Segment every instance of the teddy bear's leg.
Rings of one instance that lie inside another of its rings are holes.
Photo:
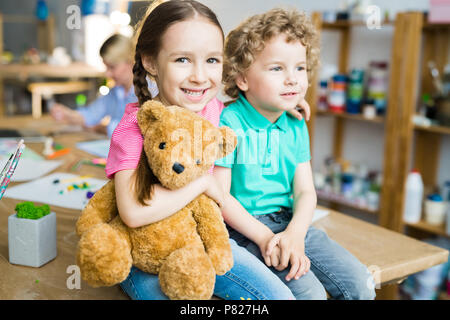
[[[202,193],[195,201],[191,202],[192,206],[193,216],[198,225],[197,230],[202,240],[207,253],[215,269],[217,275],[223,275],[233,267],[233,258],[231,248],[229,241],[229,236],[222,217],[221,212],[217,204],[210,198]]]
[[[192,244],[182,248],[178,249],[170,254],[164,262],[161,267],[159,275],[159,281],[163,292],[172,300],[201,300],[210,299],[213,294],[215,282],[215,272],[210,260],[204,249],[202,243],[198,244]]]
[[[110,222],[118,213],[116,202],[115,191],[115,185],[113,180],[111,180],[99,190],[95,193],[86,206],[83,210],[77,222],[76,227],[77,234],[80,236],[86,231],[93,226],[97,224]]]
[[[131,244],[126,227],[118,222],[113,221],[110,225],[104,223],[96,225],[85,232],[82,236],[78,245],[77,258],[77,263],[80,268],[82,277],[91,287],[110,286],[120,283],[126,279],[130,271],[132,265]]]

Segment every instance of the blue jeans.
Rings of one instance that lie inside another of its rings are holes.
[[[238,246],[234,240],[230,239],[230,243],[233,255],[234,263],[232,269],[222,276],[216,276],[214,294],[222,299],[233,300],[295,300],[294,296],[287,286],[259,260],[244,248]],[[131,299],[138,300],[165,300],[169,298],[161,291],[159,283],[158,276],[144,272],[133,266],[127,279],[120,284],[121,288],[126,292]]]
[[[275,274],[290,288],[296,299],[309,299],[318,300],[327,298],[326,291],[330,294],[333,299],[344,299],[371,300],[375,298],[375,287],[372,275],[366,267],[355,257],[350,252],[328,237],[326,233],[311,226],[310,225],[305,238],[305,254],[310,260],[311,264],[310,271],[297,280],[293,279],[289,281],[284,280],[291,267],[287,267],[284,271],[279,271],[271,267],[270,270]],[[285,230],[292,217],[292,210],[288,209],[283,209],[277,213],[255,216],[258,220],[268,226],[275,234]],[[257,245],[233,229],[229,229],[230,237],[236,240],[239,245],[245,248],[256,256],[262,261],[264,261]]]

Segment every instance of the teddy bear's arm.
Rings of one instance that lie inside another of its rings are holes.
[[[115,193],[115,187],[114,182],[115,181],[111,180],[99,190],[95,193],[86,206],[83,210],[77,222],[76,226],[77,234],[80,236],[87,230],[93,226],[102,223],[106,223],[112,220],[118,213],[117,209]]]
[[[220,275],[225,273],[230,270],[233,265],[233,259],[230,245],[228,232],[226,228],[218,205],[210,198],[203,194],[198,197],[194,202],[192,208],[194,218],[197,223],[197,230],[202,240],[207,253],[211,260],[217,274]]]

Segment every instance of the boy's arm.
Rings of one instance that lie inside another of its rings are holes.
[[[266,261],[266,265],[268,262],[267,257],[265,254],[265,248],[268,242],[274,235],[272,231],[265,225],[253,217],[240,203],[240,202],[229,193],[231,185],[231,168],[221,167],[216,165],[214,169],[214,177],[221,182],[225,193],[225,198],[223,207],[221,208],[223,217],[227,224],[246,237],[257,244],[260,248],[264,258]]]
[[[296,171],[294,176],[293,189],[294,194],[293,217],[286,230],[304,238],[311,223],[312,219],[317,203],[317,197],[314,185],[310,162],[305,162],[297,165]]]
[[[293,207],[293,217],[285,230],[275,235],[268,245],[268,255],[274,246],[278,245],[281,251],[280,259],[280,263],[276,270],[280,271],[286,268],[290,262],[291,266],[290,271],[286,277],[288,281],[293,277],[298,278],[309,270],[310,263],[309,259],[305,256],[304,249],[304,242],[307,231],[311,223],[313,214],[317,203],[317,198],[314,186],[310,161],[298,164],[295,173],[293,185],[294,202]]]

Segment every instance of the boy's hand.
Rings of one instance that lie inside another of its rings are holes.
[[[291,268],[285,279],[289,281],[293,278],[298,279],[309,271],[310,267],[310,261],[304,252],[304,238],[300,239],[286,230],[275,235],[268,243],[266,253],[267,256],[272,256],[275,248],[278,247],[280,251],[280,260],[278,266],[273,266],[279,271],[283,271],[290,263]]]
[[[293,116],[299,120],[303,120],[303,116],[301,112],[299,111],[303,110],[305,113],[306,121],[309,121],[311,112],[310,107],[308,103],[305,99],[302,99],[302,100],[297,107],[298,108],[288,111],[288,113],[289,113]]]

